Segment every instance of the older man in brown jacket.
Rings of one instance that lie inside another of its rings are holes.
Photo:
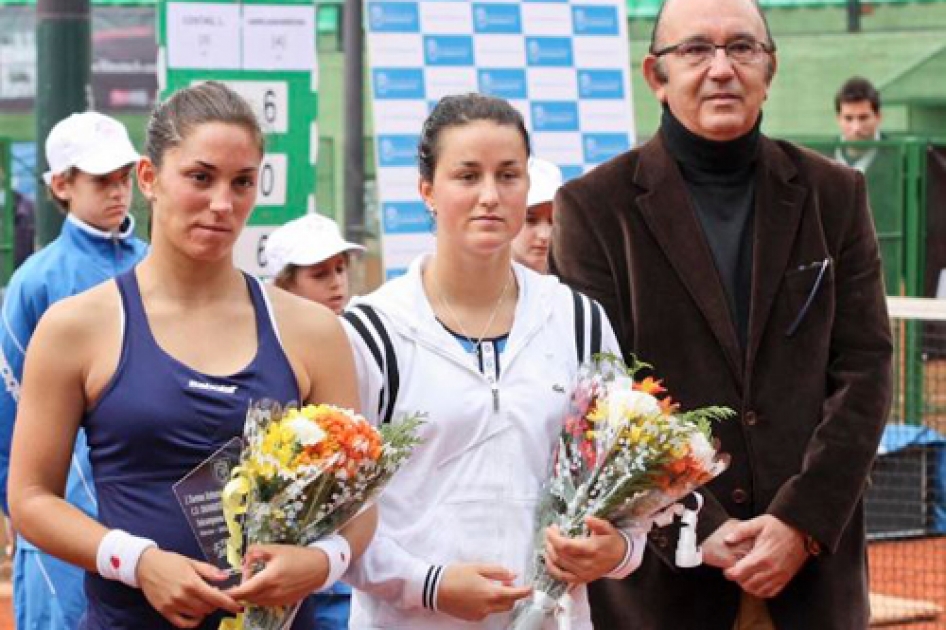
[[[603,303],[626,351],[651,364],[685,409],[720,403],[738,411],[738,418],[714,426],[723,450],[732,456],[732,466],[703,491],[706,502],[697,525],[706,564],[693,570],[674,567],[676,536],[674,526],[653,531],[642,568],[625,580],[596,582],[591,591],[595,626],[607,630],[729,630],[733,628],[773,628],[796,630],[861,630],[869,618],[862,494],[888,411],[891,388],[891,342],[879,254],[861,174],[789,143],[771,140],[760,133],[761,109],[777,67],[775,47],[761,11],[752,0],[671,0],[662,10],[642,71],[665,110],[658,135],[646,145],[617,157],[564,187],[557,196],[551,267],[570,284]]]

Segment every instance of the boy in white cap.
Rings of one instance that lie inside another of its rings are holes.
[[[318,214],[308,214],[285,223],[270,234],[265,244],[266,269],[273,277],[273,284],[300,297],[322,304],[339,316],[350,299],[349,275],[349,257],[352,252],[364,252],[364,246],[345,241],[335,221]],[[346,630],[349,625],[351,587],[339,580],[332,587],[311,596],[315,600],[316,630]]]
[[[552,213],[553,200],[556,192],[563,182],[561,170],[554,163],[534,157],[529,159],[528,168],[530,179],[530,185],[527,201],[527,213],[524,225],[512,244],[513,257],[515,261],[543,274],[548,273],[548,256],[553,224]]]
[[[26,348],[43,313],[55,302],[81,292],[128,270],[143,257],[147,245],[134,235],[134,220],[128,213],[132,196],[131,174],[139,158],[122,123],[94,111],[71,115],[57,124],[46,139],[46,158],[50,168],[43,176],[49,192],[66,214],[59,237],[29,258],[11,277],[3,304],[0,328],[0,371],[4,386],[0,394],[0,501],[7,512],[7,483],[10,447]],[[14,605],[17,628],[36,630],[74,630],[86,608],[82,570],[42,553],[24,539],[18,538],[14,566]],[[80,428],[64,496],[78,508],[95,517],[96,505],[84,434]]]
[[[275,285],[297,295],[324,305],[340,315],[350,298],[348,270],[350,252],[364,252],[364,247],[344,240],[336,223],[329,218],[316,214],[309,214],[288,222],[271,233],[265,245],[267,269],[272,275]]]

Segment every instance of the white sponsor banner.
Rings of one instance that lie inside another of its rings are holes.
[[[473,0],[446,2],[442,0],[367,0],[366,21],[374,120],[378,201],[383,260],[387,278],[401,274],[414,257],[433,248],[430,217],[418,194],[416,147],[423,120],[442,96],[475,91],[504,98],[521,112],[531,135],[534,154],[559,164],[567,180],[630,148],[635,143],[629,74],[630,62],[624,0]]]

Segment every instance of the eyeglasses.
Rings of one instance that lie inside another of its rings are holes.
[[[652,52],[655,57],[659,57],[673,53],[691,66],[696,67],[709,64],[715,58],[717,49],[723,49],[728,59],[735,64],[748,65],[757,63],[763,59],[765,55],[773,53],[775,49],[774,45],[761,42],[751,38],[738,38],[724,44],[716,44],[709,41],[697,39],[684,41]]]

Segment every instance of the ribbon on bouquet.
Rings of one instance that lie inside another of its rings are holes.
[[[251,486],[249,478],[243,467],[237,466],[232,470],[231,478],[222,491],[221,498],[226,524],[229,535],[227,543],[227,561],[234,569],[240,569],[242,565],[243,530],[238,518],[247,512],[247,497]]]
[[[533,610],[538,612],[538,615],[530,615],[524,627],[537,629],[542,627],[546,618],[550,616],[554,617],[558,630],[572,630],[571,620],[572,614],[572,597],[568,592],[557,600],[545,593],[537,590],[532,595]]]
[[[235,569],[240,569],[242,565],[243,529],[238,518],[247,512],[247,499],[251,486],[249,478],[243,467],[237,466],[232,470],[230,479],[221,493],[221,500],[227,528],[229,535],[226,552],[228,563]],[[233,618],[221,620],[218,630],[244,630],[244,617],[242,613]]]
[[[243,630],[244,626],[244,616],[242,612],[234,618],[230,618],[222,620],[217,630]]]

